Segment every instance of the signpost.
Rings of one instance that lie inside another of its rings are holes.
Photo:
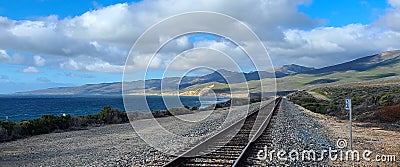
[[[350,128],[349,126],[350,132],[349,130],[350,134],[350,150],[352,150],[352,108],[351,99],[346,99],[345,102],[346,100],[346,104],[345,109],[348,110],[349,110],[349,120]]]

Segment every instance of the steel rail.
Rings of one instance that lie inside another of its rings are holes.
[[[242,163],[249,154],[250,153],[250,149],[255,145],[255,141],[262,135],[270,123],[272,116],[276,111],[279,107],[279,105],[282,99],[280,98],[278,98],[272,112],[270,112],[264,122],[260,127],[256,133],[247,145],[243,150],[241,154],[236,160],[232,167],[237,167],[241,165],[242,165]]]
[[[275,103],[271,112],[268,113],[262,122],[260,126],[250,140],[244,146],[244,148],[240,149],[240,154],[238,156],[232,153],[228,153],[223,151],[214,150],[213,155],[214,153],[215,159],[222,158],[226,158],[226,161],[235,161],[231,163],[206,161],[205,159],[203,165],[209,166],[214,165],[229,166],[231,165],[236,166],[240,164],[243,159],[248,153],[254,142],[262,133],[267,127],[271,119],[273,113],[277,108],[280,102],[281,98],[277,98],[268,103],[264,106],[259,109],[254,111],[250,113],[245,117],[241,119],[217,133],[213,135],[206,140],[198,144],[174,159],[168,163],[163,166],[166,167],[185,166],[185,162],[187,162],[192,159],[201,158],[208,159],[200,156],[196,157],[190,157],[187,155],[194,155],[199,153],[211,145],[231,132],[236,128],[240,128],[236,135],[229,142],[224,145],[221,145],[221,148],[228,148],[231,146],[227,146],[228,143],[233,142],[232,140],[239,136],[239,140],[249,139],[248,138],[252,131],[252,128],[248,129],[244,129],[246,122],[251,124],[252,123],[251,127],[253,127],[256,122],[257,117],[260,113],[261,110],[268,110],[272,103],[276,102]],[[239,134],[243,130],[245,134]],[[255,117],[254,121],[249,119]],[[243,122],[243,127],[238,127],[240,124],[241,126]],[[208,157],[209,160],[213,158]]]

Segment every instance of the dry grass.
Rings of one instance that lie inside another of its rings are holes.
[[[400,104],[397,105],[389,106],[387,106],[382,108],[374,112],[374,116],[381,121],[386,122],[395,122],[400,121]]]

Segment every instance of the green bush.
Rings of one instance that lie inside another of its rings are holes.
[[[172,108],[168,109],[168,114],[167,112],[168,116],[170,114],[175,116],[177,115],[181,115],[193,113],[193,112],[185,107],[175,107],[177,108]]]
[[[56,116],[47,114],[43,115],[39,118],[31,120],[27,120],[19,122],[7,121],[0,121],[0,142],[12,140],[26,137],[34,135],[45,134],[60,130],[62,131],[76,129],[81,129],[84,127],[94,124],[107,124],[124,123],[129,122],[126,112],[122,112],[117,109],[113,109],[109,106],[105,106],[99,113],[85,116],[74,117],[69,115],[63,116]]]
[[[117,124],[122,123],[129,122],[129,121],[125,112],[121,112],[117,109],[113,109],[109,106],[107,106],[103,108],[103,109],[99,114],[100,119],[105,123],[108,124]]]
[[[200,108],[198,106],[194,106],[190,109],[193,110],[198,110]]]
[[[388,93],[384,94],[379,98],[379,104],[385,106],[391,105],[392,104],[392,100],[394,96],[392,94]]]
[[[0,124],[0,126],[4,129],[7,135],[11,135],[14,129],[14,127],[16,124],[15,122],[11,121],[2,121],[1,119]]]
[[[251,100],[250,98],[250,103],[252,103],[261,102],[261,98],[252,98]]]
[[[71,116],[67,115],[68,116],[58,116],[50,115],[46,114],[41,116],[43,117],[29,121],[30,123],[25,125],[24,127],[28,128],[27,131],[30,135],[34,135],[43,134],[49,133],[55,130],[65,130],[69,128],[70,126]]]
[[[325,113],[332,112],[334,108],[335,109],[330,102],[323,100],[321,100],[317,99],[310,94],[305,91],[298,91],[288,96],[289,100],[309,110],[313,112],[327,114]]]
[[[369,95],[362,95],[360,96],[354,96],[352,99],[352,104],[355,105],[361,105],[365,100],[368,96]]]

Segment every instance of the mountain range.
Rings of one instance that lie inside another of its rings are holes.
[[[171,77],[162,79],[152,79],[144,81],[134,81],[126,83],[125,93],[134,94],[141,94],[145,88],[146,93],[155,94],[160,94],[161,86],[161,82],[163,85],[163,91],[173,90],[179,87],[180,92],[187,95],[195,95],[203,88],[212,89],[216,92],[221,93],[227,93],[230,88],[241,88],[245,85],[249,87],[250,92],[257,92],[261,90],[258,86],[260,81],[272,81],[276,77],[277,87],[279,91],[306,89],[310,87],[323,85],[329,83],[344,83],[366,81],[384,79],[397,79],[400,74],[400,50],[394,50],[356,59],[348,62],[321,68],[306,67],[294,64],[281,66],[274,70],[258,71],[244,73],[240,72],[235,72],[221,69],[209,74],[201,76],[186,76],[182,78],[176,77]],[[116,82],[114,83],[108,83],[90,84],[74,87],[62,87],[24,92],[18,92],[18,94],[122,94],[122,82]],[[196,93],[186,93],[190,91]]]

